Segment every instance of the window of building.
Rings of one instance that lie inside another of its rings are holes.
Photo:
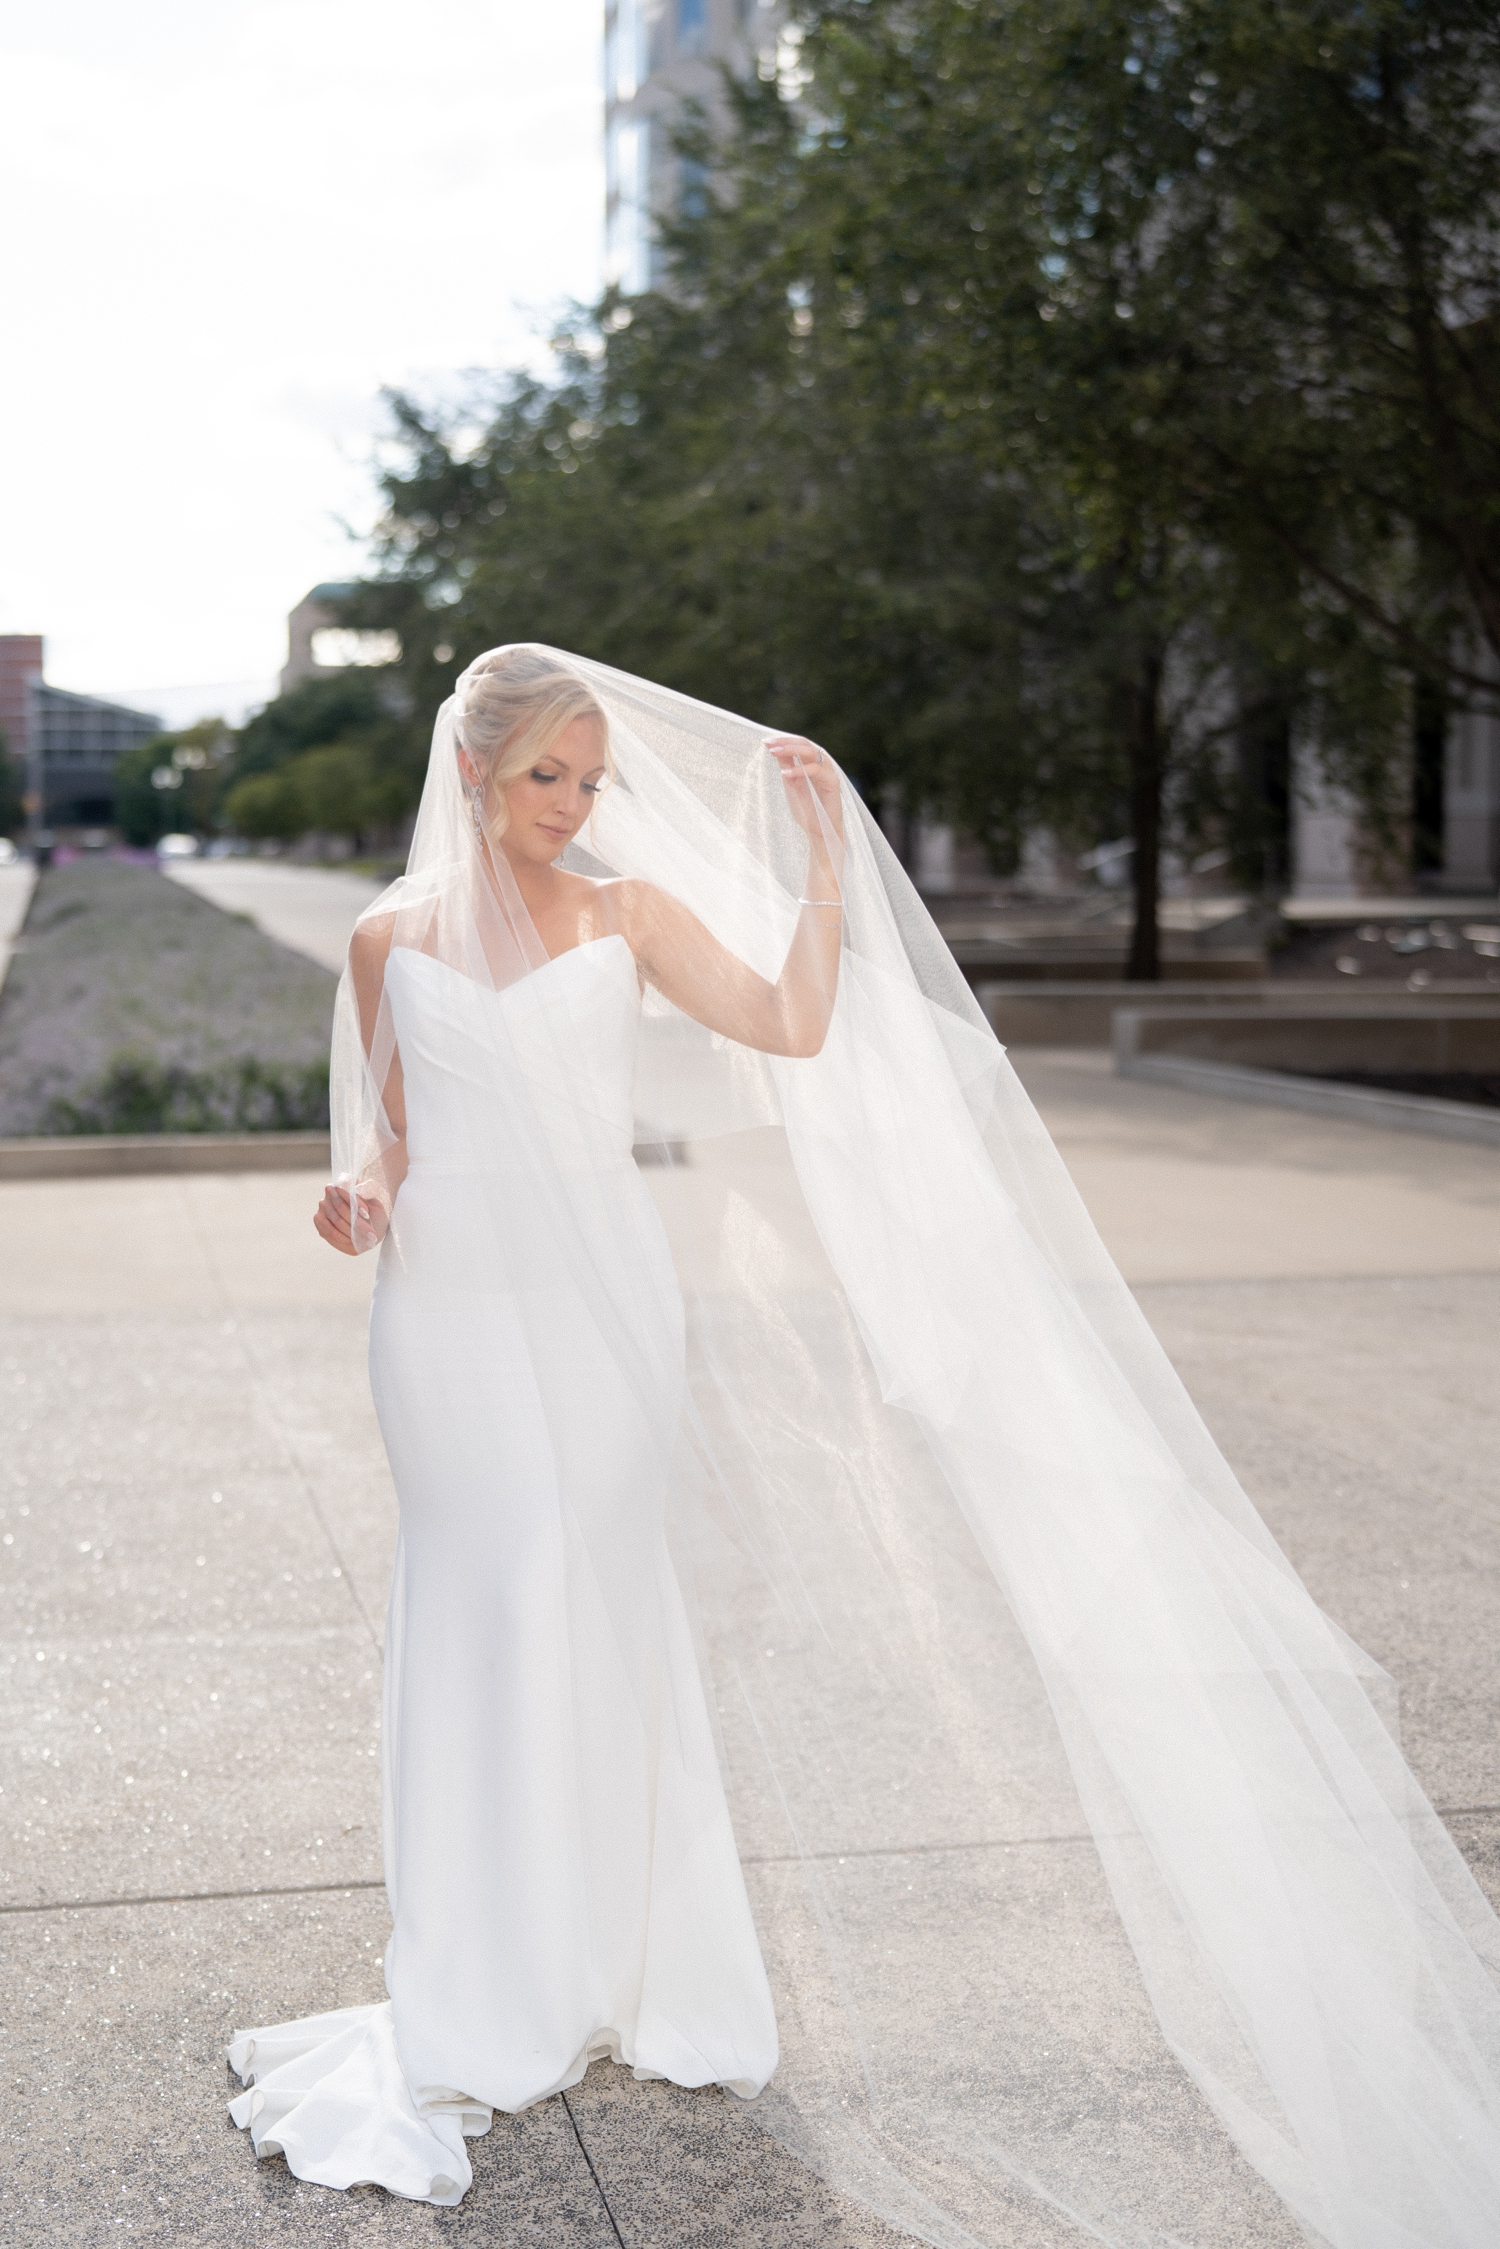
[[[708,27],[707,0],[677,0],[677,15],[676,32],[678,53],[686,55],[702,53],[707,43]]]
[[[323,668],[381,665],[398,661],[401,653],[399,637],[393,632],[373,631],[329,627],[316,630],[311,634],[311,652],[313,664]]]
[[[702,218],[708,207],[708,193],[709,171],[707,165],[696,159],[684,158],[679,160],[679,207],[683,216],[690,218]]]

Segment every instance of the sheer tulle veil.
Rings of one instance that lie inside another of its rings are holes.
[[[688,1314],[688,1386],[669,1446],[676,1564],[691,1605],[731,1809],[778,2010],[782,2065],[749,2114],[820,2173],[915,2238],[936,2243],[1297,2241],[1299,2224],[1338,2249],[1493,2249],[1500,2226],[1500,1926],[1399,1754],[1389,1682],[1312,1602],[1238,1485],[1105,1252],[1053,1147],[925,910],[855,792],[845,784],[844,944],[831,1032],[816,1057],[771,1058],[710,1034],[646,988],[635,1135],[675,1256]],[[589,689],[607,719],[612,776],[567,863],[582,874],[642,877],[683,902],[728,950],[774,979],[795,928],[807,854],[760,726],[582,658],[536,650]],[[439,715],[408,871],[366,916],[366,928],[503,989],[547,961],[499,852],[488,876],[457,763],[467,674]],[[379,982],[342,986],[332,1076],[337,1168],[378,1185],[392,1136],[383,1114],[395,1046]],[[607,1213],[591,1228],[539,1128],[525,1156],[531,1191],[621,1366],[649,1394],[660,1379],[614,1290]],[[628,1600],[629,1577],[600,1549],[600,1580]],[[554,1037],[584,1036],[556,991]]]

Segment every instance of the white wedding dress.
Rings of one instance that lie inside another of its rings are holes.
[[[369,2179],[405,2196],[452,2204],[471,2180],[462,2138],[573,2083],[604,2053],[644,2076],[757,2094],[777,2062],[776,2023],[732,1833],[684,1603],[666,1547],[664,1475],[683,1402],[683,1304],[659,1217],[631,1153],[639,994],[634,956],[619,936],[581,946],[498,993],[413,950],[396,950],[387,977],[405,1081],[410,1165],[380,1264],[371,1327],[372,1387],[399,1500],[400,1532],[389,1613],[384,1693],[386,1873],[395,1926],[386,1956],[387,2003],[241,2034],[229,2058],[253,2086],[231,2106],[262,2154],[283,2151],[299,2177],[338,2188]],[[580,1223],[613,1246],[609,1277],[659,1385],[651,1398],[627,1379],[567,1269],[522,1165],[506,1155],[539,1117]],[[509,1036],[497,1044],[484,1014],[503,1008]],[[509,1084],[496,1052],[514,1056],[520,1083]],[[601,1552],[613,1572],[607,1599],[598,1578]]]

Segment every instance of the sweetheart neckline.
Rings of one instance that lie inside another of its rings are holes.
[[[634,954],[621,932],[609,932],[567,948],[538,965],[511,984],[499,987],[482,985],[474,978],[435,955],[423,952],[414,947],[392,945],[391,951],[429,962],[458,977],[478,990],[487,990],[500,997],[525,986],[551,968],[572,957],[600,946],[619,943],[625,947],[634,968]]]

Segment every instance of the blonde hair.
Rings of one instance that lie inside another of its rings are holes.
[[[605,774],[612,779],[614,770],[605,711],[585,682],[545,653],[520,645],[485,652],[469,665],[457,686],[457,739],[483,771],[498,800],[488,826],[497,837],[507,825],[505,789],[548,752],[568,726],[581,717],[595,718],[601,728]]]

